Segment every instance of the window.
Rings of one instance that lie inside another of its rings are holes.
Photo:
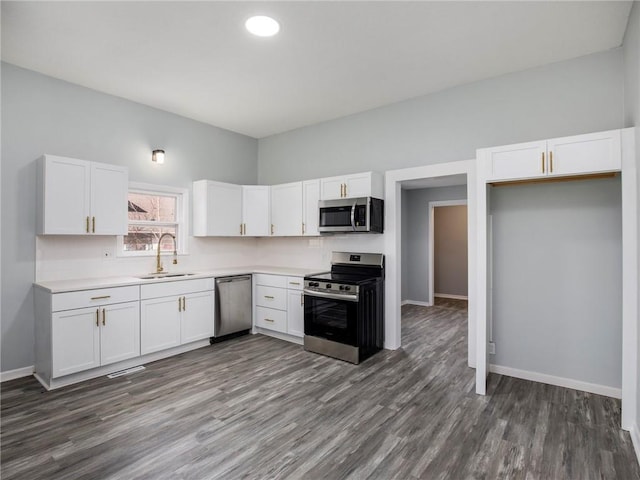
[[[128,196],[128,235],[119,238],[119,254],[125,256],[132,256],[155,255],[157,251],[159,238],[165,233],[174,235],[176,239],[176,246],[178,253],[186,254],[186,246],[188,225],[186,221],[187,215],[188,195],[187,190],[170,187],[131,183]],[[172,239],[168,235],[163,238],[160,248],[162,253],[173,253],[174,248]]]

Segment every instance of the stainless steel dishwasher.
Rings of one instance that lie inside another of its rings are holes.
[[[251,275],[238,275],[236,276],[220,277],[215,280],[216,287],[215,298],[215,338],[239,335],[246,333],[252,328],[252,288]]]

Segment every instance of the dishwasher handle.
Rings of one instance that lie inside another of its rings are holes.
[[[216,283],[227,283],[237,281],[246,281],[251,280],[251,275],[247,275],[243,276],[236,276],[222,277],[216,278]]]

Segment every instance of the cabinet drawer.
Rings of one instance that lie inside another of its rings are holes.
[[[52,297],[52,312],[81,308],[139,300],[140,296],[140,288],[137,284],[133,286],[118,287],[70,292],[53,294]]]
[[[279,275],[261,274],[254,274],[253,276],[256,285],[271,286],[269,287],[287,288],[287,277]]]
[[[289,289],[298,290],[302,290],[303,288],[303,277],[287,277],[287,288]]]
[[[145,299],[158,298],[210,290],[214,290],[214,278],[203,278],[201,279],[175,281],[170,281],[141,285],[140,290],[140,298]]]
[[[255,305],[282,310],[286,310],[286,289],[258,285],[256,288],[256,292]]]
[[[256,307],[256,321],[255,323],[257,327],[263,328],[284,333],[287,332],[286,312],[285,311],[262,307]]]

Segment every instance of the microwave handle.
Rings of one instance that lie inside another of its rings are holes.
[[[358,201],[354,201],[354,203],[351,209],[351,216],[350,214],[351,225],[354,231],[356,231],[355,218],[355,213],[357,202]]]

